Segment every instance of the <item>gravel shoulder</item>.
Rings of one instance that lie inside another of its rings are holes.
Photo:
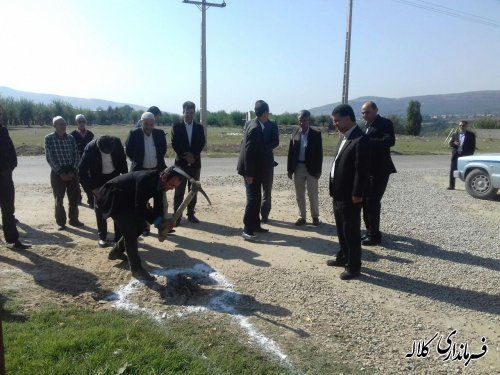
[[[196,225],[184,221],[172,237],[160,244],[154,235],[140,241],[140,253],[148,269],[188,268],[201,264],[216,270],[226,278],[242,297],[239,312],[246,315],[260,332],[273,340],[294,367],[308,373],[327,373],[328,363],[343,363],[357,373],[399,374],[404,373],[427,374],[500,374],[500,246],[499,237],[500,200],[482,201],[470,198],[458,182],[459,190],[445,191],[447,171],[444,167],[431,169],[403,170],[392,176],[383,203],[382,229],[385,234],[383,246],[363,249],[362,278],[346,282],[339,280],[340,269],[327,267],[324,262],[334,255],[338,248],[325,175],[320,183],[321,226],[294,227],[297,212],[292,182],[282,175],[276,175],[269,233],[261,235],[258,242],[245,242],[240,237],[244,203],[244,190],[240,177],[202,177],[202,182],[213,203],[211,208],[199,197],[197,215],[203,222]],[[0,245],[0,293],[11,296],[25,309],[37,309],[49,303],[76,304],[97,309],[114,308],[104,298],[127,284],[130,278],[127,268],[106,258],[107,250],[97,248],[94,211],[81,207],[81,220],[87,225],[82,229],[72,228],[59,233],[53,219],[53,199],[48,184],[21,184],[16,189],[16,215],[20,220],[22,237],[35,245],[29,251],[17,252]],[[463,360],[447,361],[435,351],[440,335],[445,339],[453,330],[457,331],[453,338],[457,346],[467,341],[469,352],[480,353],[482,336],[486,338],[487,354],[465,367]],[[158,312],[175,313],[185,304],[202,306],[203,298],[184,299],[183,303],[168,303],[159,288],[145,288],[137,298],[140,305]],[[439,336],[430,344],[427,358],[405,357],[412,349],[413,341],[430,340],[437,332]]]

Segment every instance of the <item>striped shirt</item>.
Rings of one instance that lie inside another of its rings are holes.
[[[68,172],[68,167],[77,171],[80,159],[76,142],[72,136],[65,133],[61,139],[55,132],[47,135],[45,138],[45,151],[46,159],[52,170],[59,175],[61,175]]]

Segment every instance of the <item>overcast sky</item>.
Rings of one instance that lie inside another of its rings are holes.
[[[20,90],[86,98],[98,98],[147,106],[156,105],[166,111],[180,113],[183,101],[192,100],[199,106],[200,88],[200,56],[201,12],[197,7],[177,0],[0,0],[1,27],[0,32],[0,85]],[[341,101],[346,27],[347,0],[226,0],[226,8],[210,8],[207,13],[208,110],[251,110],[256,99],[266,99],[274,113],[291,112]],[[352,29],[351,68],[349,97],[370,96],[398,97],[500,89],[500,0],[354,0]],[[431,7],[439,11],[429,11],[421,7]],[[470,15],[481,17],[472,22]]]

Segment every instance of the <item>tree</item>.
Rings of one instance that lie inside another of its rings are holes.
[[[21,122],[25,125],[26,125],[30,126],[33,120],[34,114],[34,103],[30,100],[22,98],[21,98],[19,102],[19,118]]]
[[[417,136],[420,134],[422,122],[422,116],[420,111],[421,103],[413,100],[409,102],[407,109],[407,119],[406,130],[408,135],[412,135]]]
[[[388,118],[393,124],[393,126],[395,134],[405,134],[405,128],[402,122],[400,117],[396,115],[389,115]]]

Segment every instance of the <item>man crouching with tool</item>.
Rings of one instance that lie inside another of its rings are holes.
[[[154,276],[150,275],[142,266],[138,251],[138,238],[145,229],[147,222],[155,225],[160,232],[170,232],[174,226],[176,220],[155,217],[152,209],[148,207],[147,202],[160,190],[166,191],[174,189],[179,186],[183,179],[190,176],[177,167],[172,166],[164,170],[160,174],[155,170],[150,170],[132,172],[113,178],[100,188],[96,201],[105,218],[112,217],[118,230],[123,234],[108,255],[108,259],[112,260],[119,259],[124,261],[128,260],[132,276],[140,281],[147,282],[155,280]]]

